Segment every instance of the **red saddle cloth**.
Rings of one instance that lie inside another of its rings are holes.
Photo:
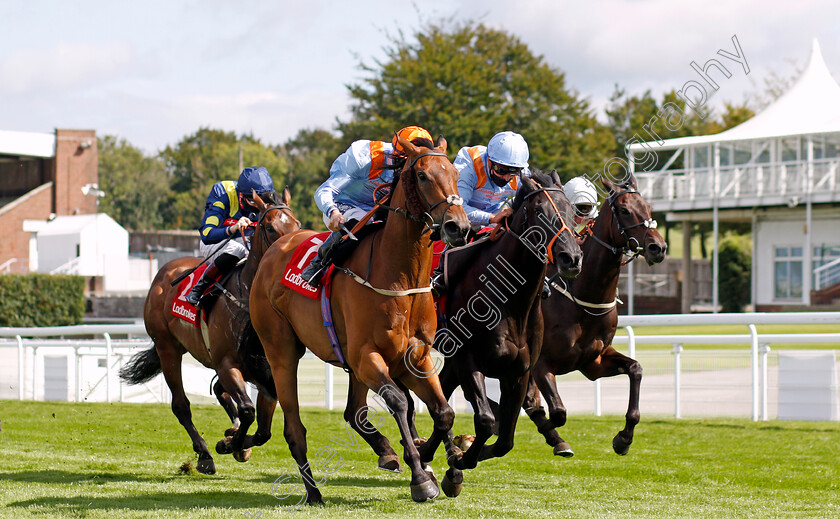
[[[171,314],[198,327],[197,316],[198,312],[195,306],[186,301],[186,297],[209,265],[203,264],[180,282],[178,289],[178,295],[172,300]],[[202,312],[203,321],[207,322],[207,312]]]
[[[330,234],[330,232],[324,232],[312,236],[304,241],[295,249],[290,260],[287,265],[283,276],[282,283],[296,292],[312,299],[319,299],[321,289],[331,278],[331,273],[329,270],[322,278],[322,283],[317,287],[313,287],[300,276],[301,273],[316,256],[319,248]],[[331,271],[334,266],[330,266]]]

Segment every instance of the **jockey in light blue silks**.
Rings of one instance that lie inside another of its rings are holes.
[[[510,131],[503,131],[493,136],[486,147],[481,145],[461,148],[453,164],[459,172],[458,189],[464,201],[463,207],[474,229],[497,224],[513,212],[509,206],[503,206],[507,200],[515,195],[521,183],[519,175],[531,176],[528,168],[529,152],[527,143],[520,134]],[[443,256],[433,275],[432,283],[435,293],[442,294],[446,289],[443,274]]]
[[[341,155],[332,164],[329,178],[316,190],[315,199],[317,206],[323,213],[323,220],[332,233],[319,248],[317,255],[301,274],[302,279],[316,287],[329,264],[345,259],[337,257],[336,250],[342,242],[341,225],[351,228],[367,214],[374,206],[373,193],[378,186],[391,183],[394,178],[394,170],[400,170],[405,162],[405,154],[395,135],[392,142],[361,140],[355,142]],[[432,138],[428,131],[418,126],[408,126],[396,133],[408,141],[423,139],[432,142]]]
[[[201,254],[213,261],[185,299],[196,307],[201,296],[208,286],[219,276],[227,272],[248,254],[241,234],[228,240],[224,246],[217,245],[241,230],[246,229],[245,233],[253,231],[248,228],[259,212],[252,199],[252,190],[266,202],[271,203],[268,197],[274,193],[273,180],[265,167],[248,167],[243,170],[237,181],[224,181],[214,184],[206,200],[204,217],[199,228],[201,242],[199,248]]]

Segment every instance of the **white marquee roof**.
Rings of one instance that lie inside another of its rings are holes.
[[[654,142],[646,144],[656,150],[677,148],[694,145],[743,140],[764,139],[783,136],[840,132],[840,86],[832,76],[825,63],[818,42],[814,38],[809,63],[797,81],[789,90],[761,112],[741,124],[723,132],[712,135],[685,137],[665,140],[661,147]],[[642,151],[644,144],[634,143],[628,148],[632,151]]]
[[[0,130],[0,155],[11,155],[50,158],[55,156],[56,138],[55,134],[51,133],[20,132],[14,131],[4,131]]]

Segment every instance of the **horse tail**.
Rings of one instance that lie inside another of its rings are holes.
[[[161,362],[154,345],[149,349],[141,352],[133,356],[127,364],[119,372],[119,377],[131,385],[135,385],[149,381],[162,371]]]
[[[277,399],[276,388],[271,371],[264,349],[254,328],[250,319],[247,319],[239,338],[239,342],[237,346],[237,351],[242,362],[247,368],[259,390],[269,395],[275,400]]]

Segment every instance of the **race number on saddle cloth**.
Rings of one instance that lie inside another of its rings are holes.
[[[201,277],[201,276],[208,267],[205,263],[180,282],[178,289],[178,296],[173,298],[171,314],[199,328],[199,323],[197,319],[197,309],[186,300],[186,296]],[[208,316],[208,312],[202,312],[202,317],[206,324]],[[212,284],[210,289],[212,290]]]
[[[295,249],[283,275],[282,283],[296,292],[312,299],[319,299],[322,283],[317,287],[313,287],[302,278],[300,274],[316,256],[318,248],[320,247],[330,234],[330,232],[323,232],[314,235],[306,239]],[[332,276],[328,275],[323,279],[326,284]]]

